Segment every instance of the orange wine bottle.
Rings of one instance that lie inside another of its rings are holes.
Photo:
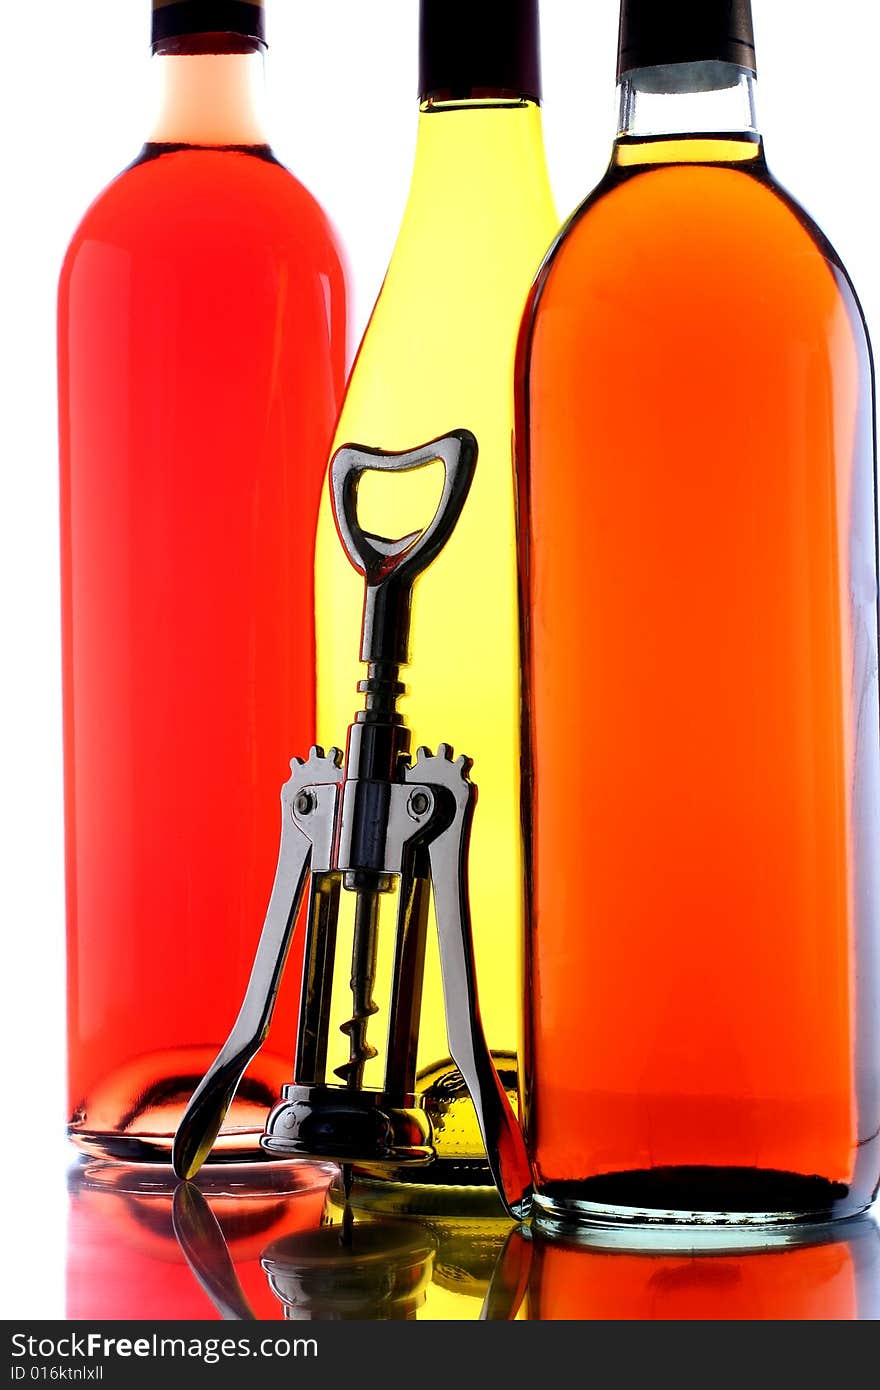
[[[292,753],[314,737],[312,541],[326,456],[345,378],[346,293],[339,247],[321,207],[270,152],[257,109],[264,48],[262,4],[212,0],[154,0],[153,45],[161,97],[154,129],[138,159],[93,202],[74,236],[62,270],[59,299],[61,488],[68,932],[70,1135],[90,1153],[128,1159],[167,1157],[181,1110],[228,1028],[228,1007],[244,988],[277,852],[277,796]],[[220,1148],[255,1151],[264,1116],[287,1074],[296,1003],[283,999],[272,1036],[239,1094]]]
[[[755,118],[755,56],[749,3],[625,0],[620,28],[620,129],[607,174],[560,236],[539,275],[525,316],[519,351],[517,427],[527,700],[530,1008],[527,1109],[539,1207],[558,1218],[779,1221],[843,1216],[868,1207],[880,1179],[880,748],[873,376],[867,330],[847,272],[818,228],[769,173]]]

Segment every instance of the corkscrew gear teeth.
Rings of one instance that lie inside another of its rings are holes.
[[[469,779],[470,761],[442,742],[435,755],[422,746],[410,762],[410,735],[398,710],[401,666],[407,664],[413,586],[446,544],[465,503],[476,466],[477,444],[473,434],[461,429],[412,451],[393,455],[349,445],[336,452],[329,471],[333,508],[341,543],[366,584],[360,657],[368,669],[358,688],[365,700],[349,729],[345,756],[313,747],[306,762],[292,761],[291,777],[282,789],[282,832],[276,876],[245,999],[229,1038],[189,1103],[174,1141],[173,1162],[179,1176],[191,1177],[211,1150],[239,1080],[267,1033],[296,922],[308,888],[304,917],[305,947],[293,1080],[269,1116],[260,1144],[272,1156],[326,1159],[371,1170],[423,1165],[435,1158],[430,1121],[415,1084],[429,892],[434,897],[449,1048],[473,1101],[492,1174],[510,1214],[519,1220],[528,1214],[531,1197],[530,1171],[522,1135],[489,1052],[480,1017],[468,901],[467,856],[477,789]],[[444,466],[444,483],[438,508],[426,527],[396,540],[364,531],[356,517],[359,480],[369,468],[395,474],[437,462]],[[341,1086],[326,1079],[341,893],[355,894],[350,988],[352,1013],[338,1028],[349,1040],[349,1058],[333,1071]],[[379,1090],[364,1087],[365,1072],[380,1056],[367,1035],[378,1009],[375,993],[382,896],[397,888],[384,1076]]]

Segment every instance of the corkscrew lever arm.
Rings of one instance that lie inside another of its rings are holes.
[[[428,750],[419,750],[415,764],[405,773],[408,781],[425,782],[447,805],[436,809],[448,823],[427,844],[438,934],[449,1048],[474,1104],[492,1175],[506,1208],[516,1220],[523,1220],[530,1214],[532,1194],[531,1172],[523,1136],[495,1066],[485,1036],[479,1009],[467,882],[468,847],[477,788],[466,778],[470,763],[464,756],[452,763],[450,746],[441,744],[436,757],[425,756]]]
[[[256,1321],[256,1316],[243,1290],[221,1228],[208,1203],[197,1187],[190,1183],[180,1183],[174,1193],[172,1211],[173,1229],[179,1245],[195,1278],[224,1320]]]
[[[268,1033],[279,985],[288,953],[310,865],[312,843],[293,818],[293,803],[303,767],[295,760],[291,778],[282,789],[282,828],[279,858],[271,896],[244,1000],[229,1037],[192,1097],[177,1129],[172,1154],[174,1172],[182,1179],[190,1179],[202,1165],[213,1146],[243,1074]]]

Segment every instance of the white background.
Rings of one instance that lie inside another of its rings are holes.
[[[3,152],[0,173],[0,616],[0,975],[2,1184],[0,1317],[63,1316],[64,1170],[72,1155],[64,1140],[63,896],[54,346],[55,281],[66,243],[87,202],[139,151],[149,111],[148,0],[3,0],[0,88]],[[276,152],[324,202],[344,238],[356,281],[358,330],[364,323],[390,253],[406,194],[415,134],[417,0],[268,0],[270,127]],[[772,169],[825,229],[854,278],[870,323],[880,324],[876,129],[880,6],[870,0],[753,0],[760,72],[759,111]],[[602,174],[613,134],[617,0],[542,0],[546,142],[560,213],[567,214]],[[26,28],[10,26],[13,10]]]

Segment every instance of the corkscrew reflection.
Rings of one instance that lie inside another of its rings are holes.
[[[347,1207],[336,1169],[313,1164],[234,1165],[204,1169],[197,1183],[176,1184],[166,1168],[134,1168],[85,1161],[71,1171],[68,1247],[68,1317],[72,1319],[383,1320],[859,1320],[880,1318],[880,1229],[870,1217],[775,1237],[772,1244],[736,1244],[736,1234],[701,1245],[699,1235],[587,1229],[576,1235],[513,1226],[489,1191],[431,1191],[357,1182]]]
[[[413,1213],[407,1190],[357,1184],[347,1208],[337,1169],[313,1164],[222,1165],[201,1170],[196,1183],[177,1184],[168,1169],[124,1167],[91,1161],[71,1171],[67,1287],[68,1318],[77,1319],[394,1319],[461,1320],[515,1316],[526,1290],[521,1276],[506,1274],[502,1255],[512,1227],[493,1191],[442,1193]],[[528,1262],[529,1249],[516,1251],[517,1270]]]

